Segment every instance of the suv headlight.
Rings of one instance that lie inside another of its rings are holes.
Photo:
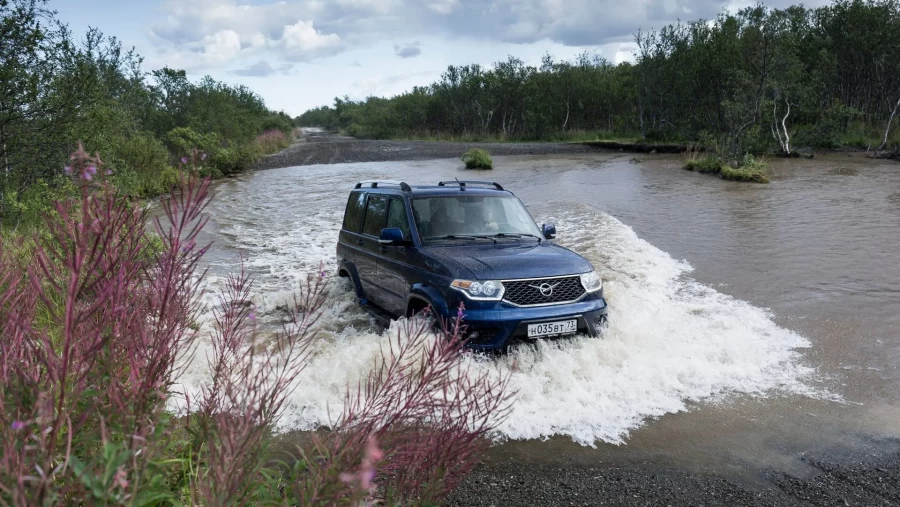
[[[602,280],[596,272],[592,270],[592,271],[585,273],[580,275],[582,285],[587,292],[595,292],[602,289]]]
[[[502,282],[490,280],[486,281],[481,281],[463,280],[457,279],[452,282],[450,287],[461,292],[470,299],[475,300],[497,301],[501,300],[505,290]]]

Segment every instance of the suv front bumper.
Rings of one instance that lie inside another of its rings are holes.
[[[601,292],[577,302],[557,305],[530,307],[517,307],[503,303],[483,304],[472,305],[464,310],[463,322],[469,347],[476,350],[494,350],[501,349],[517,340],[527,339],[527,328],[529,324],[552,322],[573,319],[577,319],[577,334],[598,335],[607,315],[607,304]]]

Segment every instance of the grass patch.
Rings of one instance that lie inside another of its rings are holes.
[[[705,174],[714,174],[726,180],[742,182],[769,183],[766,173],[768,166],[764,161],[755,159],[752,155],[746,155],[740,162],[739,167],[734,167],[715,156],[697,157],[696,152],[693,156],[685,162],[684,169]]]
[[[720,174],[723,179],[734,181],[762,183],[769,183],[768,177],[759,170],[743,168],[733,168],[727,165],[723,165]]]
[[[461,160],[464,162],[467,169],[493,169],[493,162],[489,152],[483,149],[473,148],[462,155]]]
[[[683,168],[690,171],[694,171],[706,174],[720,174],[724,165],[717,157],[704,157],[702,158],[694,158],[687,161]]]

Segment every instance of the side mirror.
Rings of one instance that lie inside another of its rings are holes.
[[[542,228],[542,232],[545,238],[549,240],[549,239],[553,239],[556,235],[556,229],[554,224],[543,224]]]
[[[400,244],[404,243],[404,239],[403,232],[398,228],[382,228],[378,242],[383,245],[393,245]]]

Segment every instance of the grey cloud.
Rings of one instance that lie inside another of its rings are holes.
[[[392,25],[390,29],[400,37],[420,36],[437,32],[453,36],[465,35],[484,39],[518,43],[531,43],[546,39],[572,46],[593,46],[616,42],[630,41],[638,30],[651,30],[679,20],[712,19],[735,2],[731,0],[493,0],[489,2],[482,0],[460,0],[453,2],[453,8],[437,11],[417,0],[408,0],[404,11],[398,12],[402,25]],[[770,0],[765,3],[772,7],[784,7],[794,4],[797,0]],[[811,6],[825,3],[829,0],[811,0],[803,3]]]
[[[409,58],[419,56],[421,53],[420,43],[418,42],[402,45],[395,45],[394,47],[395,53],[398,57],[403,58]]]
[[[198,0],[191,2],[170,0],[166,5],[169,16],[153,27],[151,33],[157,43],[176,52],[188,48],[203,55],[208,41],[233,40],[233,33],[239,37],[237,58],[257,57],[298,62],[328,57],[355,47],[365,47],[381,40],[399,40],[435,35],[449,38],[474,37],[481,40],[526,43],[548,40],[572,46],[598,46],[629,41],[638,30],[651,30],[679,20],[712,19],[734,0],[373,0],[260,0]],[[417,57],[421,52],[420,46],[416,43],[395,45],[395,54],[402,58]],[[797,0],[769,0],[771,7],[783,7]],[[209,60],[217,64],[227,57],[217,45],[220,57]],[[828,0],[809,0],[811,6],[823,4]]]
[[[261,60],[255,64],[245,68],[236,70],[234,72],[235,74],[243,76],[260,77],[266,77],[276,72],[266,60]]]

